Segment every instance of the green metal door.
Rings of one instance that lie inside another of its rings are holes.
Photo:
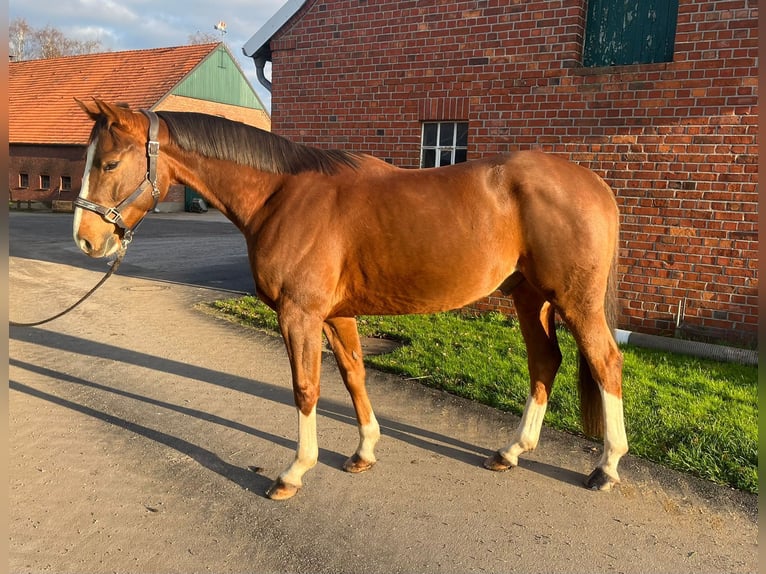
[[[672,61],[678,8],[678,0],[588,0],[583,61],[583,66],[609,66]]]

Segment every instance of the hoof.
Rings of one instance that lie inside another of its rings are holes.
[[[350,473],[360,473],[366,471],[370,469],[374,466],[375,462],[370,462],[363,459],[356,453],[346,460],[343,466],[343,470]]]
[[[300,487],[283,482],[281,478],[277,478],[272,484],[266,492],[267,497],[272,500],[285,500],[294,496],[298,491]]]
[[[483,466],[488,469],[497,472],[506,471],[516,466],[516,464],[514,464],[509,461],[502,456],[498,450],[484,461]]]
[[[599,466],[593,470],[584,483],[587,489],[605,491],[610,490],[615,485],[619,483],[619,479],[616,479],[606,474]]]

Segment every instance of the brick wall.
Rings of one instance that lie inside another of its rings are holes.
[[[47,202],[54,200],[73,200],[80,189],[84,166],[85,152],[85,146],[58,146],[24,145],[15,144],[9,146],[9,188],[11,199],[17,199]],[[71,178],[72,191],[59,191],[62,175]],[[50,179],[50,189],[40,189],[40,175],[47,175]],[[22,172],[29,176],[29,184],[27,188],[21,188],[19,176]]]
[[[581,67],[586,0],[358,1],[311,0],[272,40],[272,131],[307,144],[364,151],[405,167],[418,166],[422,120],[469,120],[469,159],[517,149],[537,148],[560,154],[595,170],[615,189],[622,216],[620,275],[621,328],[666,335],[674,331],[679,304],[683,307],[682,329],[693,336],[753,344],[757,337],[757,0],[680,0],[673,62],[605,68]],[[494,295],[475,306],[510,308],[510,301]]]
[[[58,146],[11,144],[9,148],[9,184],[10,200],[16,202],[40,202],[50,207],[53,201],[73,201],[78,195],[81,189],[86,157],[86,146]],[[160,211],[169,211],[184,210],[185,188],[181,185],[172,186],[160,206]],[[72,189],[64,192],[58,188],[63,175],[70,177]],[[50,189],[39,189],[40,174],[50,176],[51,185]],[[29,185],[26,189],[19,186],[20,173],[26,173],[29,177]]]

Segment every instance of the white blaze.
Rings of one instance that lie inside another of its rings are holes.
[[[89,178],[93,163],[93,159],[97,143],[97,138],[94,138],[87,150],[86,163],[79,197],[87,200],[89,191]],[[79,247],[79,241],[77,235],[81,220],[82,209],[77,207],[74,209],[73,230],[73,234],[75,242]]]

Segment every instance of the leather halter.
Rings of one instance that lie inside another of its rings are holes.
[[[159,200],[160,193],[157,181],[157,160],[160,145],[158,140],[159,126],[158,116],[152,111],[141,109],[142,113],[147,116],[149,123],[147,150],[148,169],[145,178],[132,194],[113,207],[104,206],[90,201],[81,197],[76,198],[73,203],[76,206],[100,214],[106,221],[115,225],[123,230],[122,246],[124,250],[132,240],[134,231],[149,212],[155,209]],[[137,200],[149,187],[155,203],[152,208],[144,213],[133,226],[128,227],[122,217],[121,211]]]

